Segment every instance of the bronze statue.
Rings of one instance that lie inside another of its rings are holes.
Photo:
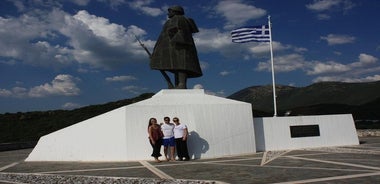
[[[168,9],[168,19],[164,25],[162,30],[156,43],[152,54],[150,58],[150,68],[156,70],[160,70],[164,76],[168,83],[168,89],[187,89],[187,78],[192,78],[199,77],[203,75],[201,70],[197,53],[192,34],[193,33],[199,32],[198,28],[193,20],[184,16],[184,9],[180,6],[173,6]],[[172,83],[165,71],[174,72],[175,86]]]

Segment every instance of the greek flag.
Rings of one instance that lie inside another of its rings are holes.
[[[255,41],[253,42],[270,42],[270,37],[269,26],[267,25],[263,25],[261,26],[251,26],[239,28],[231,31],[232,38],[232,42],[239,43],[243,43]]]

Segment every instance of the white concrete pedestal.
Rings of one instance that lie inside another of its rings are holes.
[[[318,147],[340,146],[355,145],[359,144],[358,138],[353,119],[351,114],[345,114],[341,115],[332,115],[310,116],[299,116],[277,117],[254,118],[254,122],[256,141],[256,149],[259,151],[266,151],[283,150],[298,149]],[[292,137],[290,129],[291,127],[304,126],[310,126],[310,125],[319,127],[319,136],[314,136]]]
[[[145,160],[151,159],[152,149],[148,141],[147,128],[149,118],[153,117],[157,118],[160,124],[165,116],[174,117],[178,117],[182,123],[187,125],[190,133],[188,144],[190,154],[192,158],[212,158],[230,155],[236,155],[256,152],[255,140],[251,104],[205,94],[203,90],[199,89],[192,90],[162,90],[151,98],[143,101],[119,108],[41,137],[37,145],[25,161],[122,161]]]

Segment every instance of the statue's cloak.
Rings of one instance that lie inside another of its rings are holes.
[[[181,71],[186,72],[189,78],[199,77],[203,75],[200,66],[196,48],[193,40],[192,33],[198,32],[198,28],[192,19],[187,18],[182,15],[176,15],[171,18],[165,23],[154,48],[153,52],[151,57],[150,64],[151,69],[159,70],[163,70],[172,72]]]

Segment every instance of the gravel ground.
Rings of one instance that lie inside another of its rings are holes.
[[[194,180],[167,179],[142,178],[111,177],[91,176],[66,175],[59,175],[41,174],[11,173],[0,173],[0,184],[2,181],[7,183],[14,182],[20,184],[28,183],[29,184],[52,184],[50,183],[58,184],[66,184],[70,183],[77,184],[90,184],[88,183],[95,184],[217,184],[221,182],[210,181]]]
[[[361,129],[363,130],[359,129],[361,130],[357,130],[358,137],[371,137],[375,136],[376,137],[380,136],[380,130],[378,129]]]

